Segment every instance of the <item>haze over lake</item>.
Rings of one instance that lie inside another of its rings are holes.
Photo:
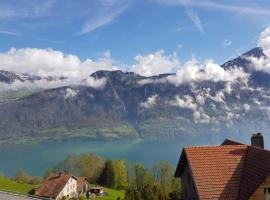
[[[0,149],[0,171],[9,176],[14,176],[17,170],[23,170],[32,175],[38,176],[43,175],[45,171],[52,167],[64,159],[69,155],[91,153],[99,155],[105,158],[116,159],[124,159],[133,162],[140,162],[148,166],[163,160],[169,161],[170,163],[175,164],[178,162],[178,158],[183,146],[186,145],[198,144],[198,140],[193,142],[188,140],[174,139],[160,141],[160,140],[143,141],[141,140],[133,141],[129,140],[117,141],[76,141],[52,142],[39,144],[2,147]],[[201,144],[207,144],[207,141],[201,141]],[[216,142],[212,141],[213,145]]]

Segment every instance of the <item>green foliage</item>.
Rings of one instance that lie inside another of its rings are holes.
[[[116,161],[108,160],[105,162],[105,166],[102,172],[98,182],[99,182],[99,184],[104,186],[116,189],[123,189],[128,186],[127,171],[127,169],[124,161],[118,160]]]
[[[98,182],[99,184],[107,187],[114,188],[115,184],[115,172],[113,164],[113,161],[111,160],[106,160],[104,168],[99,178]]]
[[[78,155],[70,156],[66,159],[53,168],[50,172],[57,172],[61,171],[66,173],[73,174],[79,176],[85,176],[91,183],[95,183],[99,177],[104,167],[104,161],[101,157],[91,154],[85,154],[83,155]]]
[[[12,180],[3,176],[0,176],[0,190],[5,190],[17,192],[22,193],[28,193],[33,190],[33,189],[37,187],[37,185],[22,183],[20,183],[14,180]]]
[[[0,100],[12,100],[25,97],[30,95],[34,93],[34,91],[32,91],[26,88],[23,88],[18,90],[14,90],[4,91],[0,92]]]
[[[181,193],[180,180],[176,180],[173,176],[175,169],[175,167],[166,162],[161,162],[154,166],[150,170],[145,168],[142,164],[135,164],[134,168],[134,172],[135,176],[133,181],[129,183],[129,187],[126,190],[125,196],[125,200],[181,200]]]
[[[118,161],[114,161],[113,166],[114,164],[115,178],[115,184],[114,188],[118,189],[122,189],[128,186],[127,171],[126,165],[124,161],[120,160],[116,160]]]
[[[107,160],[104,162],[102,158],[91,154],[84,155],[71,156],[66,159],[57,166],[53,170],[63,171],[69,173],[77,175],[85,176],[93,183],[97,183],[102,186],[108,188],[104,190],[110,195],[99,198],[103,200],[113,200],[119,199],[132,200],[181,200],[181,189],[180,180],[174,178],[175,166],[163,161],[150,168],[144,167],[140,162],[133,165],[122,160]],[[124,191],[118,189],[124,189]]]
[[[108,196],[104,196],[99,198],[101,200],[123,200],[125,195],[125,191],[123,190],[115,190],[113,189],[105,188],[105,190],[108,194]]]

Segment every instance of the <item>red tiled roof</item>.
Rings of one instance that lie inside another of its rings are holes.
[[[35,191],[35,195],[45,197],[56,198],[58,195],[62,190],[70,178],[70,177],[74,177],[73,176],[65,174],[58,173],[56,174],[51,174],[45,182]]]
[[[225,145],[227,146],[204,147],[195,147],[185,148],[184,150],[193,175],[198,195],[202,199],[236,199],[239,192],[239,188],[242,172],[244,160],[245,159],[247,146],[245,145]]]
[[[257,147],[251,146],[249,146],[248,149],[247,156],[244,169],[240,187],[239,200],[244,200],[249,198],[263,182],[267,177],[270,173],[270,152],[266,150]]]
[[[270,152],[256,147],[240,144],[232,143],[227,139],[227,144],[219,146],[199,147],[190,147],[184,148],[176,171],[175,176],[181,176],[183,168],[187,164],[190,166],[191,172],[195,182],[195,187],[200,200],[210,199],[235,200],[246,200],[251,196],[270,173]]]

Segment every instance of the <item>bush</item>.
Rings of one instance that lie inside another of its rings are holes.
[[[42,177],[34,177],[29,175],[25,172],[21,170],[19,171],[17,171],[15,176],[15,180],[20,183],[25,183],[32,184],[36,185],[42,183],[43,179]]]

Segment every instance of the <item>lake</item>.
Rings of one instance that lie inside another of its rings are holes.
[[[4,147],[0,147],[0,172],[2,172],[6,175],[11,177],[15,175],[16,171],[23,170],[32,175],[39,176],[43,175],[46,170],[52,167],[64,159],[69,155],[91,153],[99,155],[105,158],[118,159],[124,159],[133,162],[140,162],[148,166],[155,164],[161,160],[165,160],[176,165],[183,147],[183,146],[220,144],[222,141],[221,139],[215,140],[204,139],[200,138],[184,139],[180,139],[157,140],[152,140],[148,141],[138,140],[134,141],[130,140],[112,141],[89,141],[79,140],[59,142],[50,142],[38,144]]]

